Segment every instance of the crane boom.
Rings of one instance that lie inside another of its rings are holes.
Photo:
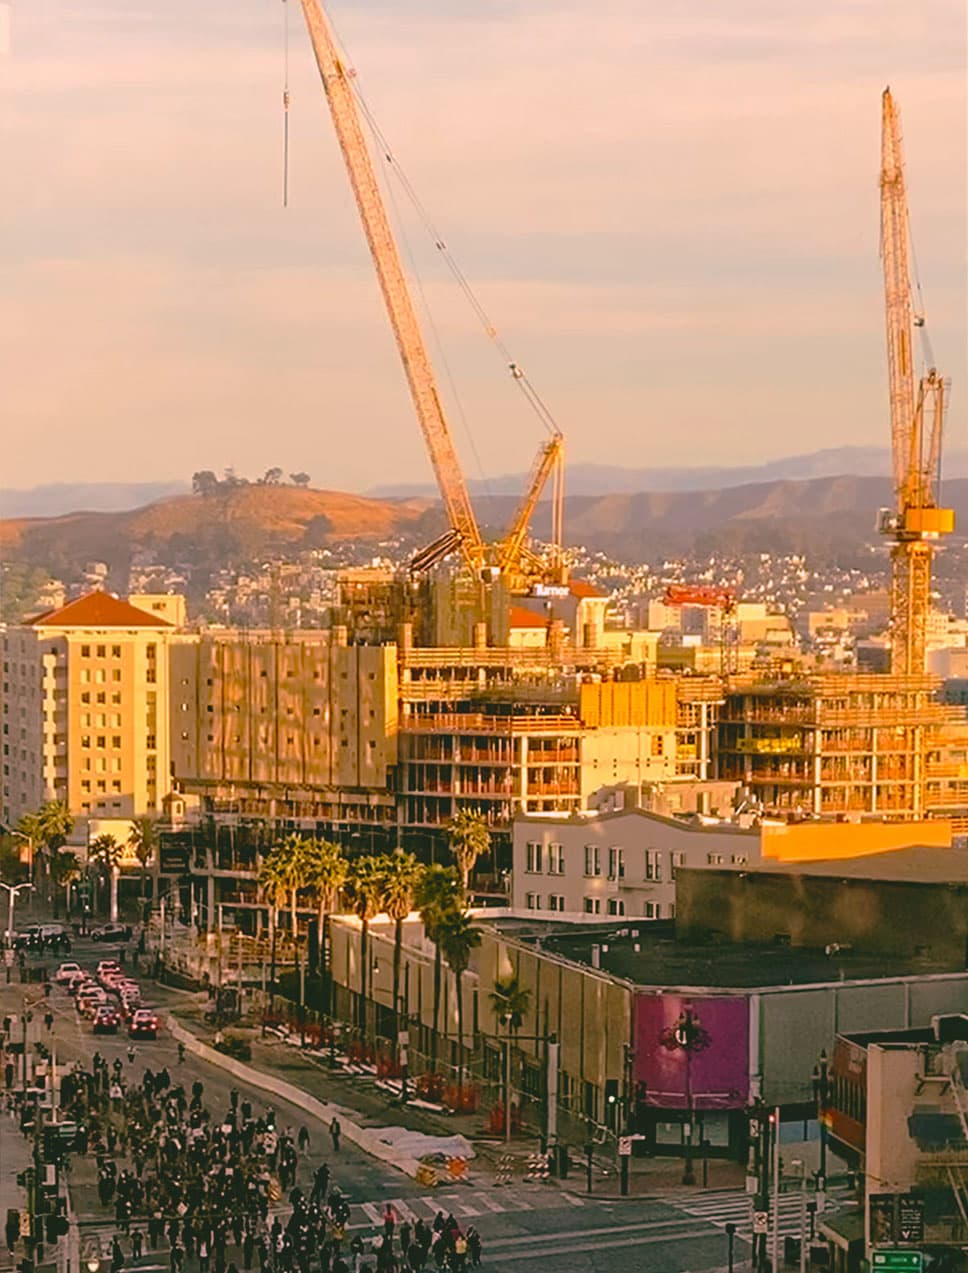
[[[441,402],[439,393],[366,144],[347,71],[342,64],[320,0],[300,0],[335,129],[411,395],[452,531],[459,536],[461,552],[472,569],[481,570],[485,560],[485,548]]]
[[[564,437],[560,432],[554,434],[540,449],[532,467],[525,493],[502,542],[499,562],[502,572],[513,572],[520,567],[526,534],[542,492],[550,476],[562,460],[564,449]]]

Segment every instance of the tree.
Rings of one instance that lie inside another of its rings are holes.
[[[193,494],[204,497],[209,497],[217,494],[220,484],[214,472],[210,470],[202,470],[192,474],[192,488]]]
[[[129,828],[128,843],[133,850],[141,867],[141,883],[140,896],[143,903],[146,896],[145,885],[148,865],[153,859],[158,848],[159,841],[157,825],[157,819],[149,816],[141,816],[131,820]]]
[[[110,890],[109,920],[116,923],[118,919],[118,877],[123,848],[112,835],[106,833],[98,836],[91,844],[89,850],[89,860],[96,864],[104,876],[108,879]]]
[[[328,933],[329,917],[336,905],[339,895],[347,876],[348,864],[338,844],[321,839],[308,839],[305,844],[305,887],[310,890],[318,907],[318,935],[320,958],[320,968],[331,990],[331,970],[328,965],[327,954],[329,947]],[[332,1013],[331,992],[329,1006]]]
[[[9,835],[1,835],[0,840],[0,879],[6,883],[14,884],[25,882],[29,876],[26,864],[21,859],[21,841]]]
[[[510,1065],[512,1038],[522,1026],[531,1002],[531,991],[520,984],[517,974],[513,973],[496,980],[489,996],[491,1006],[498,1023],[505,1027],[507,1034],[505,1045],[506,1051],[504,1071],[504,1112],[506,1133],[510,1133],[510,1106],[511,1098]]]
[[[450,821],[447,826],[450,850],[453,854],[461,875],[462,886],[466,894],[470,874],[478,858],[490,851],[490,835],[485,819],[481,814],[468,810],[459,810]]]
[[[284,841],[272,848],[263,862],[259,878],[261,888],[263,880],[277,899],[273,904],[277,911],[288,901],[291,913],[291,929],[294,943],[298,932],[298,892],[307,885],[308,867],[307,841],[296,834],[291,834]]]
[[[266,471],[259,484],[266,485],[279,485],[283,477],[283,472],[282,468],[276,467],[272,467]]]
[[[444,919],[439,938],[444,956],[456,979],[458,1042],[458,1087],[462,1086],[463,1076],[463,1007],[462,978],[469,965],[472,951],[481,944],[481,936],[468,912],[456,910]]]
[[[393,853],[384,855],[377,859],[381,880],[381,907],[394,923],[393,982],[393,1006],[395,1035],[400,1035],[400,976],[402,957],[403,922],[414,908],[416,894],[423,872],[415,856],[398,847]]]
[[[41,870],[48,887],[50,882],[50,858],[66,841],[74,826],[74,820],[66,803],[47,800],[35,814],[29,814],[22,817],[18,825],[19,834],[29,841],[33,876],[35,884],[38,866]]]
[[[445,920],[454,912],[458,911],[461,897],[460,882],[455,868],[435,864],[426,868],[416,890],[416,904],[420,912],[426,936],[433,942],[435,948],[433,994],[433,1029],[434,1047],[436,1051],[439,1026],[442,973],[442,954],[440,935]]]
[[[382,899],[382,882],[377,858],[365,856],[355,859],[349,866],[344,892],[353,912],[361,922],[359,1025],[365,1037],[367,1029],[368,952],[369,923],[379,912]]]
[[[69,917],[71,908],[71,888],[80,879],[82,872],[81,862],[78,855],[74,852],[61,849],[51,858],[51,878],[55,887],[63,887],[65,891],[65,912]]]
[[[290,479],[295,486],[304,488],[309,486],[311,478],[309,474],[304,472],[290,474]]]

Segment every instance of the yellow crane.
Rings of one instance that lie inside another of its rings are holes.
[[[444,412],[438,388],[364,136],[349,71],[342,62],[320,0],[300,0],[331,116],[411,395],[449,523],[448,531],[414,558],[411,569],[425,569],[458,548],[468,566],[480,579],[506,577],[514,588],[526,587],[529,581],[561,574],[561,464],[563,441],[559,431],[541,448],[521,504],[504,539],[494,546],[484,543]],[[556,472],[556,496],[553,524],[552,562],[546,567],[527,547],[526,540],[531,518],[551,472]],[[511,364],[512,375],[521,376],[517,368]]]
[[[892,541],[891,616],[892,673],[899,675],[922,675],[925,670],[926,630],[930,610],[931,572],[936,540],[954,530],[954,510],[939,507],[940,460],[947,386],[934,367],[916,382],[913,342],[914,327],[924,327],[924,315],[915,311],[912,297],[909,223],[899,113],[889,88],[882,94],[882,134],[880,182],[881,244],[885,293],[893,477],[895,508],[881,511],[880,531]]]

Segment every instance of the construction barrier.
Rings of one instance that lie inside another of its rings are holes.
[[[551,1172],[550,1168],[551,1154],[538,1152],[528,1155],[527,1169],[524,1179],[528,1181],[541,1181],[550,1179]]]
[[[510,1185],[514,1171],[514,1156],[510,1154],[505,1154],[499,1159],[495,1185],[497,1187]]]

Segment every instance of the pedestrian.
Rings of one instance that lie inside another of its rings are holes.
[[[407,1257],[409,1248],[411,1244],[412,1232],[409,1222],[404,1220],[400,1227],[399,1234],[399,1238],[402,1255],[405,1261]]]
[[[298,1145],[300,1152],[304,1153],[308,1151],[310,1144],[310,1135],[305,1125],[301,1125],[298,1135]]]
[[[329,1132],[332,1141],[334,1152],[339,1152],[340,1148],[341,1126],[337,1117],[334,1116],[329,1126]]]
[[[52,1030],[54,1022],[54,1017],[52,1012],[48,1010],[45,1014],[44,1019],[44,1023],[47,1031],[49,1032]]]
[[[19,1212],[13,1208],[7,1211],[7,1217],[5,1229],[5,1235],[8,1251],[13,1252],[19,1237],[19,1230],[20,1226],[19,1217]]]
[[[384,1236],[387,1242],[392,1245],[396,1220],[396,1216],[392,1205],[388,1202],[385,1207],[383,1213],[383,1222]]]
[[[142,1256],[144,1239],[140,1229],[134,1229],[131,1234],[132,1250],[132,1260],[140,1260]]]
[[[477,1267],[481,1266],[482,1248],[482,1243],[480,1235],[474,1226],[469,1226],[467,1233],[467,1247],[472,1266]]]

